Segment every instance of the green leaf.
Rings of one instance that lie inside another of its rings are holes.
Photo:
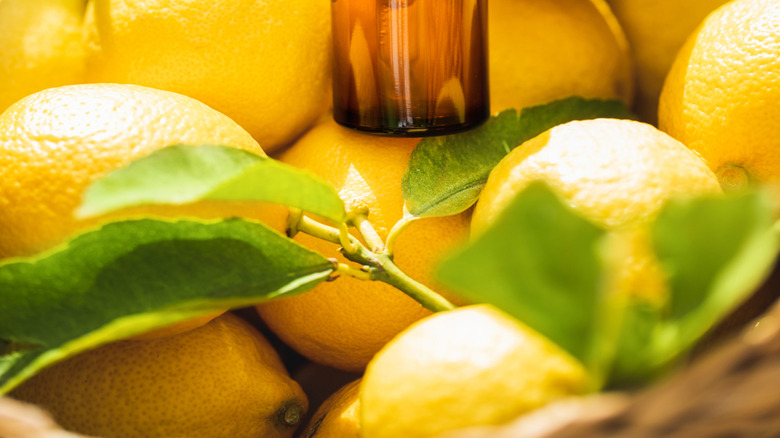
[[[131,163],[127,166],[111,173],[93,183],[85,193],[83,203],[76,213],[80,217],[90,217],[129,207],[147,204],[184,204],[204,200],[241,200],[277,203],[301,209],[338,223],[344,220],[345,214],[343,203],[334,188],[308,172],[250,152],[225,146],[190,146],[178,145],[160,149]]]
[[[0,357],[0,393],[5,393],[46,365],[99,345],[193,317],[260,302],[280,296],[306,291],[327,278],[334,268],[328,260],[259,223],[238,219],[220,221],[185,221],[139,220],[111,223],[78,236],[62,247],[36,258],[11,260],[0,264],[0,333],[7,355]]]
[[[594,366],[598,327],[594,323],[598,318],[602,301],[602,268],[598,248],[605,232],[573,212],[543,183],[534,183],[518,195],[497,219],[488,230],[465,248],[444,260],[437,271],[441,282],[471,302],[490,303],[520,320],[569,352],[588,366]]]
[[[770,196],[765,193],[752,193],[723,197],[703,197],[687,200],[676,200],[666,205],[653,225],[653,242],[656,254],[668,277],[670,296],[667,307],[659,308],[637,302],[628,309],[613,379],[618,384],[640,383],[661,373],[685,353],[713,326],[754,292],[769,274],[780,249],[780,238],[773,228],[774,210]]]
[[[453,215],[465,210],[475,202],[486,182],[490,172],[501,159],[517,146],[557,125],[574,120],[601,118],[633,118],[622,102],[615,100],[589,100],[578,97],[573,97],[542,105],[523,109],[518,117],[516,110],[506,110],[491,118],[479,128],[450,136],[424,138],[413,151],[402,181],[402,187],[406,210],[410,216],[425,217]]]

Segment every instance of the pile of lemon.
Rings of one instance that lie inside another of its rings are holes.
[[[263,154],[311,171],[335,187],[348,206],[367,205],[372,223],[382,240],[404,213],[400,180],[417,140],[366,135],[338,126],[330,118],[330,4],[322,0],[218,0],[205,2],[164,0],[0,0],[0,259],[35,255],[95,222],[72,218],[84,188],[98,177],[156,149],[175,144],[222,144]],[[340,278],[307,293],[257,306],[261,321],[228,311],[93,349],[50,367],[15,389],[10,396],[45,407],[66,430],[99,437],[290,437],[296,432],[305,437],[426,437],[473,425],[503,423],[554,400],[588,391],[584,367],[568,354],[518,322],[489,306],[470,306],[433,315],[403,293],[383,283]],[[624,271],[617,276],[624,289],[651,296],[663,293],[665,286],[647,246],[646,225],[669,197],[683,193],[709,193],[742,188],[754,182],[780,183],[780,28],[780,3],[775,0],[555,0],[491,0],[489,7],[490,78],[492,111],[531,106],[574,95],[624,100],[645,122],[604,119],[563,124],[515,149],[494,169],[473,213],[415,221],[396,241],[395,261],[409,275],[457,301],[432,279],[431,269],[446,252],[486,227],[516,193],[533,180],[544,179],[584,216],[609,229],[630,236]],[[283,232],[287,213],[283,208],[247,203],[214,204],[205,202],[179,207],[138,208],[120,215],[185,215],[207,218],[239,216],[258,219]],[[298,235],[295,240],[330,257],[338,257],[337,245]],[[292,379],[309,365],[285,360],[290,356],[318,364],[308,383]],[[358,379],[337,391],[316,379]],[[266,337],[272,334],[287,346],[281,357]]]

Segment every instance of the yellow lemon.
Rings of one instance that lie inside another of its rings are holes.
[[[647,226],[667,200],[674,196],[721,192],[720,187],[714,175],[700,158],[682,144],[648,124],[628,120],[597,119],[571,122],[555,127],[515,148],[492,170],[475,209],[472,221],[472,233],[486,228],[511,200],[532,181],[541,180],[547,183],[575,210],[595,223],[624,237],[626,252],[620,273],[615,280],[619,289],[654,301],[665,297],[666,286],[650,246]]]
[[[476,425],[499,424],[555,400],[584,392],[587,387],[587,374],[581,364],[547,339],[492,306],[478,305],[435,314],[412,325],[387,344],[370,363],[363,378],[359,395],[362,420],[362,436],[374,438],[395,437],[413,438],[434,436],[445,431]]]
[[[361,379],[357,379],[341,388],[325,400],[315,413],[300,435],[303,438],[360,438],[360,406],[358,397]]]
[[[127,340],[108,344],[78,355],[47,368],[11,392],[12,397],[39,405],[52,413],[58,423],[68,430],[96,436],[153,438],[182,437],[234,438],[277,437],[290,437],[307,409],[306,397],[297,383],[290,379],[279,357],[265,338],[250,325],[232,314],[226,314],[203,326],[178,335],[147,341]]]
[[[79,221],[73,218],[73,210],[79,205],[82,193],[88,184],[103,175],[157,149],[174,144],[218,144],[232,146],[263,154],[262,150],[247,132],[226,116],[192,99],[178,94],[132,85],[90,84],[67,86],[45,90],[22,99],[0,115],[0,182],[0,253],[0,258],[31,255],[60,242],[69,235],[96,221]],[[220,217],[226,213],[210,203],[181,209],[202,217]],[[166,208],[141,210],[164,213]]]
[[[329,2],[313,2],[309,0],[285,0],[253,1],[225,0],[200,2],[168,0],[103,0],[90,2],[86,19],[88,54],[88,81],[130,83],[177,92],[194,98],[229,116],[251,133],[268,153],[291,142],[317,121],[330,105],[331,34]]]
[[[635,106],[637,112],[646,122],[657,123],[658,102],[664,80],[679,50],[687,38],[708,14],[729,0],[609,0],[610,5],[622,25],[632,49],[637,79],[637,90]]]
[[[491,0],[489,6],[490,94],[492,111],[497,112],[509,108],[523,108],[574,95],[590,98],[616,98],[631,103],[634,77],[627,43],[620,27],[616,25],[609,9],[600,7],[591,0],[565,0],[547,1],[525,0]]]
[[[718,177],[724,188],[739,188],[752,181],[780,183],[780,151],[776,137],[780,127],[780,12],[780,3],[772,0],[735,0],[710,14],[681,50],[667,78],[661,96],[659,112],[659,127],[701,155]]]
[[[431,313],[415,301],[393,287],[383,283],[342,276],[334,281],[321,284],[311,291],[302,295],[274,300],[257,307],[265,322],[280,338],[300,353],[313,361],[348,371],[360,371],[385,343],[411,323]],[[401,179],[410,155],[419,139],[372,136],[342,127],[331,120],[317,126],[279,157],[281,161],[311,171],[334,186],[349,209],[365,206],[369,209],[368,219],[374,226],[380,238],[385,240],[391,227],[403,216],[403,199],[401,189]],[[398,236],[394,259],[397,265],[414,279],[435,287],[431,279],[432,268],[441,255],[465,238],[468,228],[468,215],[461,214],[453,217],[422,219],[413,223]],[[328,257],[338,257],[340,261],[348,263],[338,252],[338,245],[299,233],[294,239]]]
[[[83,82],[85,49],[82,40],[82,19],[84,11],[84,0],[2,0],[0,4],[0,72],[0,112],[23,97],[47,88]]]

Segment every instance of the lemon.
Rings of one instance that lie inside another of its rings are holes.
[[[637,113],[645,120],[652,123],[657,123],[658,103],[664,80],[678,52],[688,37],[708,14],[729,0],[609,0],[610,5],[621,24],[632,48],[637,80],[637,90],[635,106]]]
[[[780,34],[780,3],[772,0],[735,0],[709,15],[698,30],[692,35],[678,55],[667,78],[661,96],[659,112],[659,127],[701,155],[718,177],[725,188],[740,188],[754,181],[780,183],[780,154],[775,136],[780,129]]]
[[[249,134],[226,116],[193,99],[178,94],[132,85],[89,84],[66,86],[45,90],[22,99],[0,115],[0,235],[0,258],[32,255],[59,243],[72,233],[96,222],[75,220],[73,214],[87,185],[99,177],[157,149],[174,144],[221,144],[264,154],[262,150]],[[167,207],[139,209],[138,213],[149,212],[163,213],[184,212],[204,217],[220,217],[229,213],[212,204],[197,204],[181,209]],[[247,207],[245,213],[250,216],[259,214]]]
[[[607,119],[570,122],[557,126],[515,148],[492,170],[474,211],[472,222],[472,233],[477,234],[491,223],[514,197],[532,181],[542,180],[554,189],[573,209],[598,225],[619,234],[625,254],[615,285],[619,290],[654,301],[665,298],[666,284],[650,246],[648,225],[668,199],[677,196],[722,192],[715,176],[698,156],[680,143],[649,124],[626,120]]]
[[[301,438],[360,438],[360,406],[358,398],[361,378],[347,384],[334,393],[324,401],[311,418],[300,434]]]
[[[188,437],[192,438],[291,437],[307,406],[306,396],[296,382],[290,379],[279,357],[265,338],[250,325],[232,314],[226,314],[203,326],[175,336],[143,341],[130,340],[111,343],[55,364],[23,383],[9,394],[14,398],[37,404],[52,413],[58,423],[68,430],[101,437]]]
[[[362,371],[373,355],[396,334],[413,322],[431,313],[414,300],[393,287],[376,281],[365,281],[343,276],[334,281],[321,284],[308,293],[264,303],[257,308],[265,322],[283,341],[312,361],[347,371]],[[402,176],[411,153],[419,139],[372,136],[342,127],[330,120],[318,125],[278,157],[281,161],[310,171],[334,186],[349,210],[363,206],[369,209],[368,219],[374,226],[380,238],[385,240],[391,227],[403,216]],[[451,217],[423,219],[413,223],[396,240],[395,263],[414,279],[437,289],[431,278],[432,266],[448,250],[467,237],[469,216],[463,214]],[[349,264],[338,252],[338,245],[299,233],[294,240],[328,257],[336,257]]]
[[[170,0],[103,0],[90,2],[86,19],[88,56],[88,81],[130,83],[177,92],[194,98],[229,116],[252,134],[267,152],[272,152],[291,142],[315,123],[330,106],[331,50],[330,3],[305,0],[279,0],[257,1],[225,0],[199,2]]]
[[[363,378],[359,395],[362,420],[362,436],[374,438],[393,437],[413,438],[434,436],[445,431],[476,425],[499,424],[555,400],[584,392],[588,384],[587,374],[581,364],[547,339],[500,311],[488,305],[475,305],[435,314],[410,326],[384,347],[370,363]]]
[[[13,103],[25,96],[47,88],[83,82],[85,57],[85,51],[82,39],[82,19],[84,8],[84,0],[1,0],[0,5],[0,74],[0,113]]]
[[[628,46],[625,37],[608,8],[601,8],[590,0],[565,0],[547,1],[525,0],[491,0],[488,10],[490,86],[491,109],[494,113],[509,108],[521,108],[575,95],[590,98],[617,98],[630,104],[633,96],[634,78]]]

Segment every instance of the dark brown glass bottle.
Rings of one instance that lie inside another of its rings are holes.
[[[487,60],[487,0],[332,0],[332,19],[334,56],[333,79],[334,119],[340,124],[361,130],[387,134],[413,136],[438,135],[468,129],[481,123],[489,117],[489,102]]]

